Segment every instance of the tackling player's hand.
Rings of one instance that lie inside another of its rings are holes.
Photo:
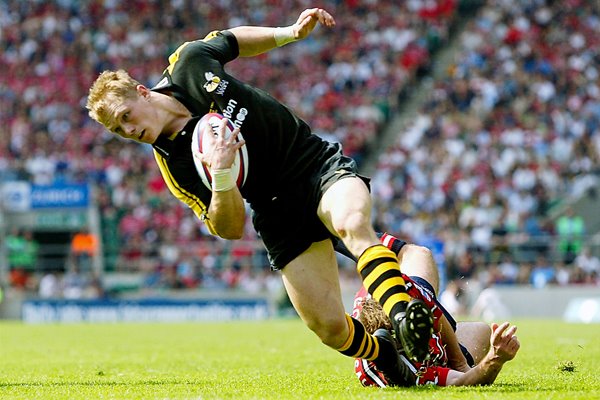
[[[513,359],[520,348],[520,342],[515,334],[517,329],[515,325],[509,327],[509,322],[505,322],[500,325],[494,323],[491,325],[492,333],[490,340],[492,350],[502,363]]]
[[[293,26],[294,34],[296,40],[302,39],[308,36],[316,26],[317,22],[329,28],[335,27],[335,20],[326,10],[319,8],[311,8],[303,11],[296,22]]]

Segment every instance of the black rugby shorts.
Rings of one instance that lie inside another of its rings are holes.
[[[276,192],[272,199],[253,208],[252,222],[264,243],[272,269],[277,270],[281,269],[309,248],[312,243],[328,239],[337,240],[328,230],[319,219],[317,213],[318,206],[323,194],[334,182],[350,177],[357,177],[364,181],[369,188],[369,179],[358,174],[356,164],[354,160],[342,154],[341,148],[337,145],[337,151],[323,161],[320,167],[303,178],[290,183]]]

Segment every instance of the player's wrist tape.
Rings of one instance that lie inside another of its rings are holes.
[[[228,191],[233,188],[235,184],[233,178],[231,174],[231,168],[225,169],[217,169],[211,171],[212,177],[212,190],[216,192]]]
[[[285,27],[278,27],[274,29],[274,38],[276,43],[278,47],[280,47],[288,43],[293,42],[297,40],[294,34],[293,26],[289,26]]]

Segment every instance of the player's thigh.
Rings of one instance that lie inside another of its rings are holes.
[[[409,276],[418,276],[424,279],[431,284],[435,291],[436,297],[439,293],[439,273],[437,265],[430,250],[425,247],[412,244],[408,244],[403,246],[399,254],[399,259],[401,272]]]
[[[371,215],[371,200],[369,191],[364,181],[356,176],[349,176],[335,182],[325,191],[319,203],[318,216],[323,223],[332,234],[342,239],[350,252],[358,258],[369,246],[380,243],[372,226]]]
[[[358,216],[363,219],[366,226],[370,226],[371,206],[371,199],[369,190],[364,181],[356,176],[347,176],[332,183],[323,194],[318,206],[318,214],[320,218],[334,235],[339,227],[344,227],[349,222],[347,218],[354,218]]]
[[[472,322],[468,321],[466,322],[458,322],[457,324],[456,335],[459,342],[468,349],[476,364],[480,362],[489,350],[490,344],[491,328],[485,322]]]
[[[344,306],[342,300],[337,263],[331,240],[326,240],[314,243],[305,251],[282,269],[282,276],[285,287],[291,301],[299,315],[308,326],[320,336],[337,335],[339,330],[347,329],[347,325]]]

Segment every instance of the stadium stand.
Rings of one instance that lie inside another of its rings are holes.
[[[584,1],[551,2],[510,0],[482,7],[463,29],[461,46],[444,79],[434,82],[434,91],[407,132],[398,132],[399,141],[382,155],[373,179],[378,227],[419,243],[434,237],[443,241],[449,279],[473,275],[490,282],[533,283],[536,256],[554,242],[549,207],[565,193],[583,193],[596,183],[600,154],[600,90],[598,80],[600,6]],[[100,239],[107,281],[114,290],[142,289],[148,293],[158,290],[227,288],[248,291],[277,290],[266,270],[266,257],[250,225],[242,242],[226,242],[212,237],[191,213],[170,196],[163,183],[149,148],[116,139],[88,118],[83,106],[89,85],[101,70],[122,67],[150,86],[158,80],[167,56],[181,41],[199,38],[212,30],[245,24],[283,25],[282,16],[291,16],[307,6],[303,1],[253,1],[230,10],[220,1],[141,1],[61,0],[24,2],[8,0],[0,4],[0,184],[22,180],[40,184],[71,182],[92,184],[101,222]],[[230,65],[230,72],[268,91],[294,108],[321,136],[343,143],[346,153],[361,161],[368,155],[379,134],[410,95],[412,83],[428,75],[437,50],[447,42],[460,5],[455,1],[347,1],[321,1],[339,23],[334,33],[317,30],[309,39],[256,58],[237,60]],[[69,256],[63,269],[30,271],[18,281],[23,290],[56,293],[49,275],[62,279],[78,269]],[[553,282],[598,282],[598,267],[580,269],[573,263],[555,267]],[[70,280],[88,289],[70,292],[99,296],[103,292],[98,277],[88,271],[84,278]],[[122,280],[109,278],[110,274],[137,278]],[[526,264],[515,269],[510,257]],[[569,277],[557,278],[562,267]]]
[[[581,282],[581,271],[573,264],[574,254],[565,259],[559,253],[561,219],[552,217],[551,207],[567,195],[576,198],[597,187],[600,157],[598,64],[600,49],[598,36],[600,7],[587,2],[530,2],[508,1],[484,6],[468,23],[460,39],[460,48],[447,68],[444,78],[433,82],[433,91],[412,124],[379,160],[373,183],[379,225],[417,242],[430,241],[432,236],[444,243],[450,279],[479,275],[484,285],[504,283],[536,283],[539,271],[546,271],[544,282],[566,283],[565,272],[574,281]],[[584,242],[586,221],[579,218],[578,231],[572,231],[573,219],[566,223],[568,235],[576,235],[577,242]],[[540,255],[555,254],[548,268],[538,264]],[[583,278],[588,282],[598,282],[598,271]],[[533,273],[524,273],[531,263]]]

